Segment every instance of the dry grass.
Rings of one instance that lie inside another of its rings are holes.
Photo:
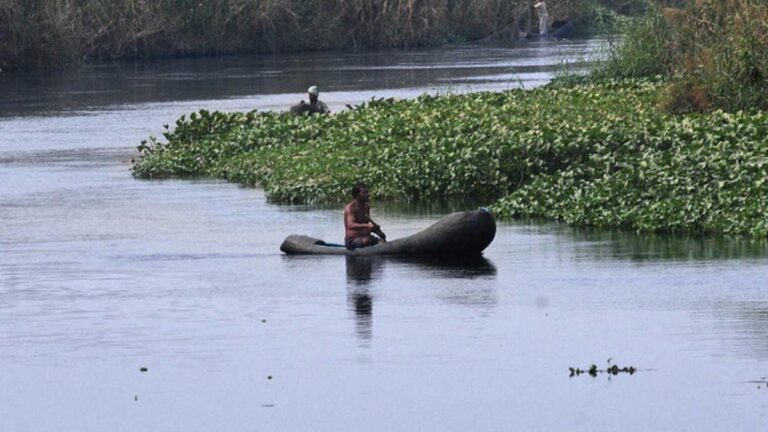
[[[661,105],[675,112],[691,111],[768,109],[768,9],[764,0],[697,0],[686,7],[654,9],[646,19],[630,30],[622,46],[617,49],[601,74],[617,77],[663,74],[671,78],[670,86]]]
[[[681,22],[677,26],[679,34],[678,46],[684,59],[676,68],[677,81],[688,82],[693,89],[701,88],[705,99],[713,101],[710,106],[695,107],[704,110],[712,107],[733,110],[757,108],[768,109],[768,9],[762,0],[697,0],[696,6],[687,8],[682,14]]]

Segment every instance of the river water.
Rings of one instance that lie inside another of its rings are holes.
[[[517,46],[459,46],[427,51],[312,54],[153,61],[136,64],[114,63],[46,73],[0,74],[0,431],[384,431],[407,430],[438,431],[764,431],[768,425],[768,246],[747,240],[686,238],[570,228],[551,222],[500,222],[496,239],[479,261],[460,263],[394,259],[284,256],[277,249],[284,236],[298,232],[337,241],[343,236],[341,210],[266,203],[264,192],[214,180],[138,181],[128,173],[137,143],[183,114],[203,108],[214,110],[282,109],[304,97],[303,89],[315,83],[333,111],[377,97],[413,97],[419,94],[530,88],[546,83],[562,65],[590,58],[597,41],[563,43],[543,42]],[[458,206],[377,205],[373,184],[374,212],[391,238],[411,234]],[[599,368],[633,366],[638,372],[570,376],[569,368],[588,369],[593,363]]]

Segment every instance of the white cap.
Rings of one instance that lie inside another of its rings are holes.
[[[315,96],[319,96],[319,91],[317,86],[312,86],[308,88],[308,93]]]

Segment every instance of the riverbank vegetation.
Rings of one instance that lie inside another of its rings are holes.
[[[187,0],[0,0],[0,69],[11,69],[52,66],[97,59],[136,59],[156,57],[245,53],[268,53],[294,51],[396,47],[401,48],[439,44],[452,41],[472,41],[490,38],[512,39],[535,26],[537,21],[529,0],[346,0],[324,1],[286,0],[229,0],[209,1]],[[575,23],[582,33],[605,30],[613,24],[614,11],[633,13],[644,0],[552,0],[548,2],[552,19]]]
[[[685,7],[650,7],[643,18],[631,22],[621,42],[613,46],[607,61],[594,72],[596,76],[614,78],[634,78],[661,75],[669,78],[661,102],[662,108],[671,112],[707,112],[719,109],[728,111],[768,109],[768,7],[764,0],[697,0],[685,3]]]
[[[463,95],[425,96],[407,101],[379,100],[330,116],[296,116],[286,113],[199,113],[180,119],[162,143],[151,140],[140,145],[142,156],[132,169],[136,177],[209,176],[264,188],[269,199],[275,202],[332,203],[346,201],[350,185],[361,180],[371,184],[378,199],[401,200],[461,197],[485,199],[499,217],[545,217],[576,224],[604,227],[620,227],[649,232],[718,233],[766,237],[768,227],[768,159],[765,148],[768,137],[768,113],[748,112],[675,115],[657,109],[664,83],[649,81],[611,81],[576,83],[564,80],[539,89]]]
[[[459,95],[424,96],[408,101],[376,100],[331,116],[296,116],[286,113],[197,113],[181,119],[165,133],[164,140],[143,142],[133,172],[139,178],[210,176],[264,188],[270,201],[288,203],[340,203],[347,199],[349,185],[361,180],[369,183],[380,200],[421,200],[471,197],[488,203],[498,217],[544,217],[576,225],[624,228],[644,232],[720,234],[768,238],[768,83],[768,13],[757,0],[696,1],[681,9],[648,6],[645,17],[634,21],[611,55],[587,77],[565,76],[540,89]]]

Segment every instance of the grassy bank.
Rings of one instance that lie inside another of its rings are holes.
[[[277,113],[226,114],[202,112],[181,120],[165,136],[167,143],[148,142],[141,145],[142,156],[132,170],[137,177],[210,176],[263,187],[272,202],[338,203],[346,199],[349,186],[359,179],[370,183],[379,199],[413,199],[455,197],[485,199],[500,217],[539,216],[582,225],[626,228],[650,232],[716,233],[765,237],[768,233],[768,156],[768,113],[670,115],[657,108],[663,85],[646,81],[608,82],[576,85],[558,84],[535,90],[434,97],[426,95],[411,101],[373,101],[362,107],[330,116],[301,117]]]
[[[661,74],[669,78],[661,102],[664,109],[671,112],[708,112],[720,109],[728,111],[749,110],[768,110],[768,7],[764,0],[697,0],[677,3],[677,7],[650,7],[645,18],[634,22],[627,28],[623,42],[615,45],[608,60],[595,72],[598,76],[611,78],[646,77]]]

